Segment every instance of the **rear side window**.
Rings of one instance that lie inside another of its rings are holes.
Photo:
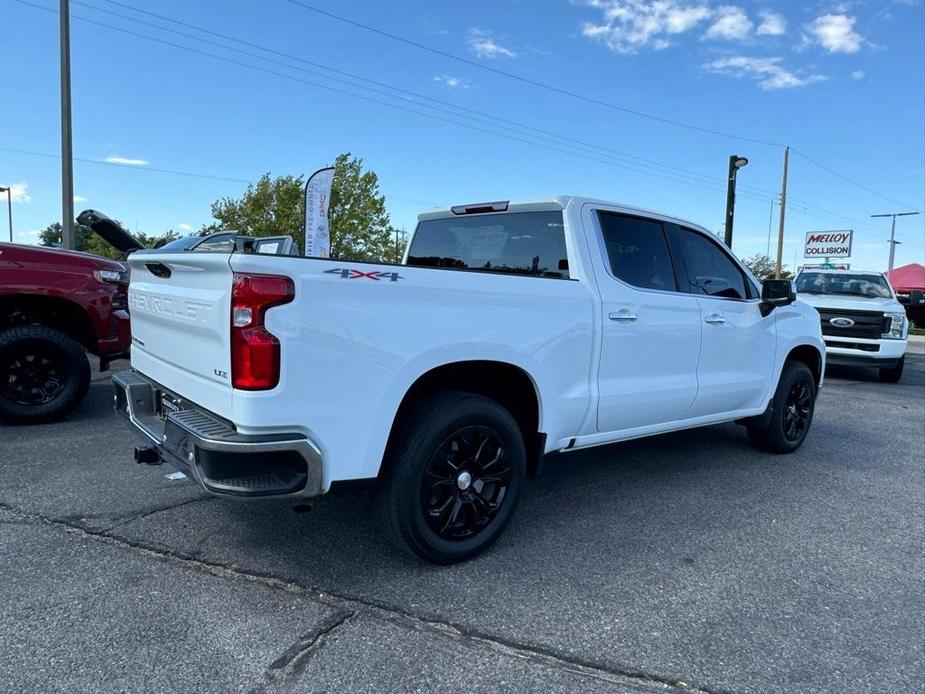
[[[477,215],[445,218],[420,222],[414,234],[408,256],[407,265],[475,270],[556,278],[569,278],[562,211],[544,211]]]
[[[600,211],[599,218],[607,253],[613,275],[625,282],[636,287],[669,291],[677,291],[677,284],[665,232],[659,221]]]
[[[680,228],[680,244],[687,269],[691,292],[726,298],[741,299],[750,298],[744,274],[722,249],[715,243],[702,234],[685,228]]]

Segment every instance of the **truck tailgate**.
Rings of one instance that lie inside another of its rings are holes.
[[[131,278],[129,294],[132,334],[131,366],[152,380],[221,416],[230,416],[233,392],[230,379],[230,306],[233,275],[227,254],[173,252],[169,253],[136,253],[130,256]]]

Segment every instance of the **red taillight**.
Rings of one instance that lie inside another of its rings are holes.
[[[266,309],[293,301],[295,295],[293,283],[290,278],[282,276],[240,273],[234,273],[231,306],[231,371],[233,388],[247,390],[264,390],[273,388],[278,384],[280,375],[280,342],[263,326]]]

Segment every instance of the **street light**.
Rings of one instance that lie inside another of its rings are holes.
[[[6,192],[8,200],[8,212],[9,234],[9,239],[12,244],[13,240],[12,208],[11,193],[11,187],[4,187],[0,186],[0,193]]]
[[[724,242],[730,249],[732,246],[736,179],[738,170],[742,168],[748,164],[748,159],[737,155],[731,155],[729,158],[729,167],[727,189],[727,198]]]

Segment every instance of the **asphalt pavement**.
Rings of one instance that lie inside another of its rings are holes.
[[[65,422],[0,430],[0,692],[56,691],[309,692],[456,691],[479,692],[878,692],[921,691],[925,675],[925,340],[914,339],[901,384],[880,384],[874,371],[830,368],[807,442],[794,456],[773,456],[749,448],[742,428],[729,424],[556,456],[529,485],[514,520],[495,547],[478,559],[455,567],[435,567],[404,557],[382,541],[371,520],[365,492],[338,493],[297,507],[291,502],[236,502],[209,497],[187,479],[168,479],[169,468],[133,465],[134,432],[112,413],[108,374],[97,374],[86,402]]]

